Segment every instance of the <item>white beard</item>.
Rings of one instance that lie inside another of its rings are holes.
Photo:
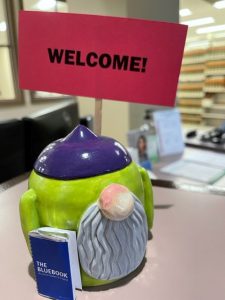
[[[147,221],[146,215],[143,206],[139,200],[133,195],[135,201],[134,210],[131,215],[124,220],[120,221],[113,221],[106,218],[101,212],[96,203],[87,209],[82,218],[78,233],[78,249],[81,266],[86,273],[95,279],[108,280],[118,279],[126,276],[137,268],[141,263],[144,257],[145,253],[148,236]]]

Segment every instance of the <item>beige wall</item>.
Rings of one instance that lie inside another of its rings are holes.
[[[103,100],[102,111],[102,135],[109,136],[114,138],[118,140],[125,145],[127,145],[126,133],[129,128],[129,110],[128,108],[129,104],[125,102],[111,101],[107,100]],[[83,116],[90,114],[94,116],[95,110],[95,100],[92,98],[78,97],[80,115]]]
[[[69,10],[70,12],[83,13],[114,16],[125,17],[144,18],[142,19],[162,20],[174,22],[179,22],[179,0],[136,0],[80,0],[68,0]],[[147,105],[135,104],[131,104],[123,102],[118,102],[106,100],[103,106],[103,134],[111,136],[116,138],[126,145],[127,143],[126,134],[129,129],[139,127],[142,123],[145,109],[151,107]],[[94,101],[87,100],[84,98],[78,97],[79,101],[81,115],[82,114],[94,113]]]
[[[20,118],[32,113],[49,107],[58,104],[59,102],[58,100],[44,103],[45,102],[37,103],[33,104],[31,100],[30,93],[27,91],[25,91],[22,96],[24,103],[20,105],[8,105],[0,106],[0,121],[15,118]],[[10,85],[10,81],[7,79],[7,83],[3,82],[5,81],[3,80],[10,77],[10,73],[5,70],[3,73],[1,68],[0,73],[0,91],[3,84],[6,85],[2,88],[9,90],[7,91],[12,90]],[[19,10],[18,1],[5,1],[12,10],[12,6],[13,7],[13,11],[15,11],[16,24],[18,23],[18,12]],[[2,6],[1,7],[2,2],[0,0],[0,15],[3,11]],[[1,43],[5,44],[4,43],[3,37],[7,37],[2,35],[0,36],[1,40]],[[16,31],[17,33],[18,26],[16,26]],[[0,63],[1,67],[3,63]],[[4,58],[4,59],[6,63],[6,59]],[[3,21],[3,17],[2,15],[2,19]]]
[[[77,1],[71,0],[67,0],[70,12],[82,13],[93,14],[101,15],[118,16],[125,17],[127,14],[127,0],[75,0]]]
[[[0,77],[0,102],[2,98],[3,99],[11,99],[15,98],[14,88],[13,87],[13,83],[10,60],[9,52],[8,48],[1,47],[0,50],[0,64],[1,68]]]
[[[131,0],[68,0],[69,8],[71,12],[105,15],[151,19],[173,21],[178,21],[179,0]],[[130,104],[125,102],[121,102],[105,100],[103,103],[103,111],[102,134],[114,137],[126,145],[126,134],[129,129],[139,126],[142,122],[144,111],[148,106],[135,104]],[[25,105],[21,106],[5,107],[0,107],[0,120],[3,119],[19,117],[24,116],[30,113],[54,104],[54,102],[45,104],[32,104],[30,98],[29,93],[25,93]],[[88,114],[94,114],[94,100],[82,97],[78,97],[80,113],[81,117]]]
[[[110,136],[118,140],[125,145],[127,145],[126,134],[129,129],[129,103],[116,101],[104,100],[103,102],[102,125],[102,135]],[[83,13],[104,15],[117,16],[126,16],[127,11],[126,6],[126,0],[115,0],[111,1],[107,0],[78,0],[76,1],[72,0],[68,0],[69,10],[70,12]],[[94,115],[94,100],[89,98],[78,97],[81,117],[83,115],[90,114]]]
[[[179,0],[138,0],[140,1],[134,0],[127,0],[127,13],[129,17],[141,18],[145,19],[163,21],[173,22],[178,23],[179,21]],[[153,109],[162,109],[159,107],[148,105],[130,104],[129,109],[129,125],[131,129],[139,127],[143,124],[143,117],[145,113],[145,110],[150,108]]]

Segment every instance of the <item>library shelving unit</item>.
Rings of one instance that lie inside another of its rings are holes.
[[[178,100],[178,104],[181,114],[182,121],[186,123],[195,123],[200,124],[202,121],[202,116],[203,112],[202,107],[202,101],[205,97],[204,86],[205,75],[204,71],[205,69],[206,53],[206,49],[197,49],[185,52],[182,64],[181,72],[179,80],[178,93],[177,92]]]
[[[214,126],[220,125],[225,119],[225,46],[212,46],[206,49],[198,49],[186,51],[183,59],[177,95],[178,100],[178,104],[181,114],[182,121],[185,123]]]

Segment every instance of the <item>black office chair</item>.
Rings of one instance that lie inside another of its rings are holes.
[[[53,141],[66,136],[79,122],[78,109],[78,104],[74,100],[64,102],[61,104],[28,116],[23,119],[25,131],[25,147],[26,151],[25,156],[26,170],[28,171],[32,169],[35,161],[41,152],[47,145]]]
[[[25,157],[24,134],[24,126],[22,120],[13,119],[12,120],[2,121],[0,123],[0,183],[4,182],[25,172]]]
[[[94,120],[92,115],[87,115],[85,116],[80,118],[79,122],[80,124],[85,126],[91,130],[93,131],[94,129]]]

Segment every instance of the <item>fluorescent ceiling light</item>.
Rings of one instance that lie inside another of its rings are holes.
[[[182,17],[184,17],[192,15],[192,13],[190,9],[186,8],[182,9],[179,10],[179,15]]]
[[[3,22],[0,22],[0,32],[5,32],[7,30],[7,26],[5,21],[1,21]]]
[[[225,8],[225,0],[221,0],[223,1],[218,1],[213,4],[214,7],[218,9],[222,9]]]
[[[221,25],[219,25],[207,27],[198,28],[196,31],[197,34],[203,34],[215,32],[220,31],[224,31],[225,29],[225,24]]]
[[[56,6],[56,0],[41,0],[36,4],[38,5],[36,5],[39,10],[43,10],[44,11],[52,9]]]
[[[215,34],[212,36],[215,38],[224,38],[225,36],[225,32],[220,32]]]
[[[208,24],[214,23],[215,21],[213,17],[207,17],[205,18],[195,19],[183,22],[181,23],[187,25],[190,27],[194,27]]]
[[[194,35],[196,36],[191,36],[186,39],[186,41],[187,43],[192,42],[198,41],[201,40],[201,37]]]

